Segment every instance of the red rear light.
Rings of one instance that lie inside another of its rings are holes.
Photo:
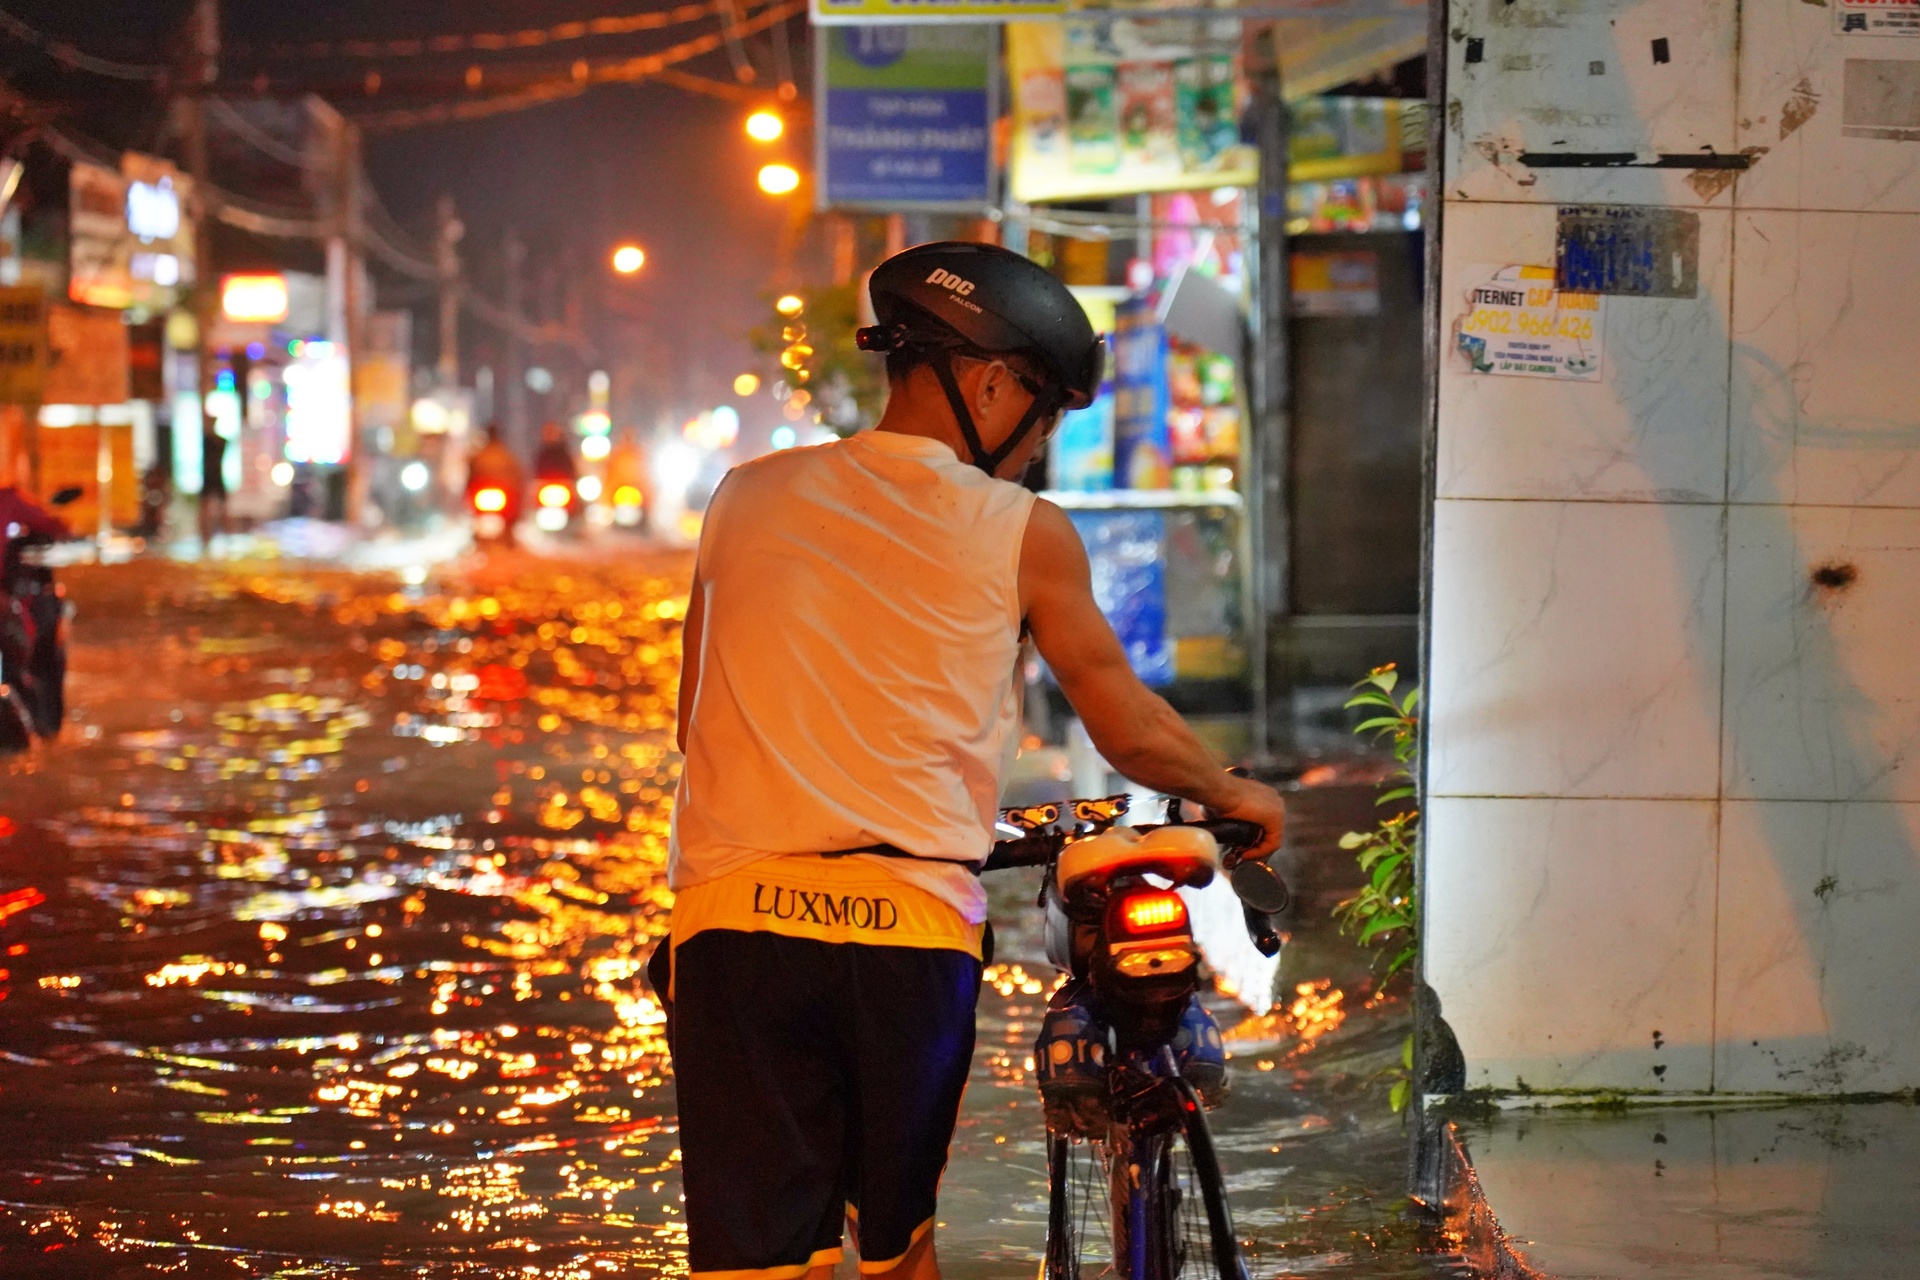
[[[474,494],[473,505],[478,512],[503,512],[506,505],[506,492],[500,488],[488,487],[479,490]]]
[[[558,483],[548,483],[541,486],[538,491],[537,500],[541,506],[549,508],[560,508],[569,505],[573,495],[570,486]]]
[[[1131,934],[1148,934],[1168,932],[1186,928],[1188,921],[1188,913],[1184,902],[1178,894],[1170,891],[1153,891],[1131,894],[1121,901],[1116,917],[1121,930]]]

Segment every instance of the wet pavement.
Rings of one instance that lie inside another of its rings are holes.
[[[1920,1275],[1920,1227],[1912,1212],[1920,1200],[1920,1105],[1906,1101],[1734,1103],[1505,1111],[1462,1126],[1481,1186],[1526,1262],[1557,1280],[1844,1280]]]
[[[666,810],[677,768],[670,729],[686,560],[631,554],[616,562],[570,564],[514,559],[398,575],[250,564],[89,566],[67,573],[78,614],[67,739],[0,772],[0,1273],[12,1276],[647,1276],[685,1272],[672,1086],[658,1009],[639,971],[671,905],[663,875]],[[1405,1026],[1403,1002],[1375,994],[1364,962],[1318,922],[1339,886],[1328,880],[1295,928],[1276,1014],[1234,1027],[1235,1095],[1215,1119],[1236,1211],[1256,1272],[1404,1278],[1456,1272],[1404,1202],[1404,1134],[1385,1103]],[[1044,1157],[1028,1054],[1051,973],[1040,959],[1026,882],[994,886],[1002,958],[983,994],[980,1048],[942,1198],[942,1267],[954,1278],[1031,1276],[1044,1227]],[[1329,772],[1296,803],[1296,859],[1309,886],[1340,830],[1367,819],[1368,786]]]

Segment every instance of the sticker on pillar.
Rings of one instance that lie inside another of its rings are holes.
[[[1903,36],[1920,36],[1920,0],[1833,0],[1835,30],[1842,35]]]
[[[1454,322],[1454,349],[1472,373],[1598,382],[1602,368],[1603,297],[1595,294],[1564,291],[1556,287],[1554,267],[1509,265],[1474,269],[1465,297],[1466,309]]]
[[[1560,207],[1556,218],[1556,282],[1562,289],[1578,293],[1657,298],[1697,298],[1700,215],[1686,210],[1603,205]]]
[[[1908,142],[1920,141],[1920,60],[1846,59],[1843,66],[1842,135],[1846,137]]]

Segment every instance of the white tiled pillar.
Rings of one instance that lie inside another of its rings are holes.
[[[1864,1090],[1920,1086],[1920,985],[1905,972],[1920,943],[1920,344],[1920,39],[1842,32],[1843,6],[1755,0],[1451,0],[1431,628],[1426,971],[1464,1048],[1473,1086],[1668,1090]],[[1598,382],[1478,374],[1450,348],[1469,286],[1497,266],[1552,267],[1561,209],[1574,204],[1681,210],[1698,218],[1697,286],[1690,297],[1607,296]],[[1593,158],[1580,168],[1534,162],[1554,153]],[[1745,172],[1694,162],[1744,154]]]

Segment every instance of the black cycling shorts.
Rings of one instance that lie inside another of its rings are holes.
[[[786,1280],[840,1259],[843,1221],[853,1221],[863,1273],[889,1270],[933,1227],[937,1193],[970,1064],[981,963],[960,950],[825,942],[770,933],[708,928],[675,948],[670,1032],[679,1114],[691,1271],[699,1280]]]

